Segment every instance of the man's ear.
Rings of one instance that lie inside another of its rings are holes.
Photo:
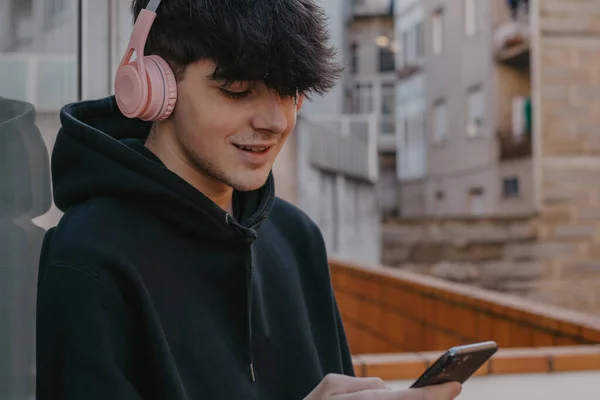
[[[304,102],[305,97],[303,96],[305,95],[299,95],[297,99],[296,107],[298,112],[300,111]]]

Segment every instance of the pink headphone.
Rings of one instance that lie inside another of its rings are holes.
[[[116,74],[114,87],[116,101],[119,108],[126,117],[137,118],[147,121],[160,121],[166,119],[173,111],[177,97],[177,86],[173,72],[165,60],[156,55],[144,56],[144,49],[149,32],[156,16],[156,12],[161,0],[151,0],[146,8],[141,11],[134,25],[127,50],[120,63]],[[131,61],[134,50],[136,54],[136,61]]]

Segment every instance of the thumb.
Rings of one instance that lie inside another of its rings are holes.
[[[424,392],[423,400],[452,400],[459,396],[462,390],[462,385],[457,382],[449,382],[444,384],[434,385],[423,388]]]

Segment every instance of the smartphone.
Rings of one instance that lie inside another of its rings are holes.
[[[413,383],[412,388],[417,388],[449,382],[458,382],[462,384],[470,377],[487,361],[497,352],[498,346],[496,342],[492,341],[483,342],[453,347],[448,350],[438,359]]]

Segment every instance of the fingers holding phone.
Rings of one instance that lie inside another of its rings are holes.
[[[329,374],[323,380],[304,400],[453,400],[460,394],[461,386],[458,382],[452,382],[438,385],[415,389],[401,390],[392,390],[386,385],[384,381],[378,378],[357,378],[334,374]]]
[[[493,341],[489,341],[452,347],[439,357],[413,384],[409,390],[391,390],[380,378],[357,378],[333,374],[327,376],[304,400],[453,400],[459,395],[462,389],[462,384],[468,379],[498,351],[498,344]]]
[[[458,397],[462,389],[462,385],[457,382],[450,382],[442,384],[417,389],[397,390],[378,390],[358,392],[349,394],[331,397],[327,400],[453,400]]]
[[[407,392],[413,391],[413,394],[416,393],[417,397],[401,397],[398,399],[415,400],[438,400],[442,399],[447,400],[453,400],[457,398],[460,394],[462,390],[462,385],[457,382],[450,382],[441,384],[425,387],[418,389],[411,389]]]

